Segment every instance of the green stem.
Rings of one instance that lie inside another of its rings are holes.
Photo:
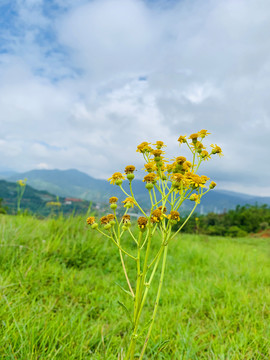
[[[126,279],[128,286],[133,298],[135,297],[135,295],[131,286],[128,276],[125,265],[123,258],[123,256],[121,251],[119,248],[119,252],[122,265],[123,269]]]
[[[140,355],[139,360],[142,360],[143,356],[147,346],[151,333],[152,329],[155,319],[157,311],[163,283],[165,271],[166,262],[168,249],[168,245],[166,245],[165,248],[162,265],[160,280],[159,284],[158,291],[155,303],[154,309],[150,326],[148,331],[147,334],[143,348]]]
[[[141,315],[147,296],[151,283],[153,279],[159,263],[162,253],[164,249],[164,246],[162,246],[162,250],[158,257],[148,282],[147,282],[143,297],[140,306],[138,310],[138,314],[135,321],[134,328],[130,345],[128,349],[127,356],[126,354],[125,360],[130,360],[128,359],[134,360],[129,356],[133,353],[134,355],[135,346],[136,344],[137,332]]]

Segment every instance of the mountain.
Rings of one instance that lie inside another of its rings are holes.
[[[77,199],[66,199],[61,197],[57,200],[55,195],[51,194],[46,191],[40,191],[35,189],[28,185],[27,185],[24,192],[20,207],[22,212],[26,210],[31,213],[34,213],[41,216],[45,216],[49,215],[52,211],[56,212],[60,212],[64,214],[79,213],[85,214],[87,212],[89,205],[89,201],[85,201]],[[0,199],[3,199],[2,206],[7,209],[8,214],[15,214],[17,211],[17,184],[13,182],[9,182],[4,180],[0,180]],[[61,205],[60,207],[51,206],[47,203],[58,201]]]
[[[15,182],[20,179],[27,178],[27,184],[39,190],[45,190],[56,195],[66,197],[76,197],[97,202],[108,202],[108,198],[112,196],[116,196],[123,200],[126,197],[118,186],[111,185],[107,180],[97,179],[75,169],[65,170],[60,170],[57,169],[53,170],[33,170],[23,173],[12,175],[6,180]],[[148,206],[148,201],[145,196],[145,186],[142,181],[134,180],[133,183],[134,192],[139,195],[137,200]],[[127,183],[123,184],[124,189],[128,191]]]
[[[38,190],[45,190],[56,195],[64,197],[75,197],[100,203],[108,203],[109,196],[117,196],[121,201],[126,197],[118,186],[111,185],[107,180],[96,179],[84,173],[74,169],[66,170],[59,170],[34,170],[20,174],[16,174],[9,177],[7,181],[18,181],[16,180],[27,178],[27,184]],[[215,189],[207,194],[201,201],[201,205],[197,208],[200,213],[217,212],[222,212],[230,209],[234,209],[237,205],[256,204],[260,205],[265,204],[270,205],[270,197],[264,197],[254,196],[228,191]],[[149,208],[150,204],[147,192],[145,188],[145,184],[140,180],[133,180],[132,184],[134,193],[138,202],[146,208]],[[187,200],[183,205],[183,210],[189,210],[194,204]],[[123,187],[129,194],[128,182],[124,180]]]

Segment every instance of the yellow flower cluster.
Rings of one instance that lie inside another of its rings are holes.
[[[56,207],[60,207],[61,206],[61,202],[57,201],[50,201],[52,202],[48,202],[47,201],[46,206]]]
[[[26,185],[27,179],[25,179],[23,180],[21,179],[17,181],[17,184],[21,187],[25,187]]]
[[[208,186],[208,190],[204,191],[207,186],[207,182],[211,179],[204,175],[199,175],[197,172],[202,161],[208,160],[214,155],[222,156],[222,149],[217,145],[211,145],[211,150],[207,151],[206,147],[203,143],[204,138],[210,134],[207,130],[203,129],[188,136],[184,135],[179,136],[178,141],[180,145],[185,144],[191,152],[192,156],[191,162],[184,156],[180,155],[170,160],[166,159],[164,149],[166,146],[163,141],[156,141],[156,143],[143,142],[137,146],[137,152],[141,153],[145,160],[144,169],[147,173],[142,180],[150,193],[154,187],[161,193],[165,188],[168,193],[174,193],[175,198],[181,199],[182,194],[184,199],[188,199],[198,204],[202,196],[208,191],[215,188],[216,183],[212,181]],[[152,209],[149,218],[145,216],[138,217],[138,227],[142,230],[146,228],[149,220],[149,224],[158,224],[166,217],[170,222],[175,223],[180,220],[180,216],[177,210],[180,205],[176,208],[172,208],[170,213],[167,217],[165,214],[167,210],[165,206],[167,200],[160,206],[160,200]],[[123,173],[119,172],[114,173],[108,180],[111,184],[121,186],[124,180],[128,180],[131,187],[131,181],[134,179],[135,165],[127,165]],[[136,206],[141,210],[131,191],[131,195],[122,202],[127,210],[119,223],[125,227],[130,225],[130,215],[127,214],[128,209]],[[100,223],[108,228],[115,222],[115,215],[110,214],[100,219]],[[109,199],[111,209],[116,210],[118,198],[114,196]],[[87,219],[87,223],[93,226],[98,226],[94,218],[91,217]]]

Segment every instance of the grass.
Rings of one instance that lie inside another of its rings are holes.
[[[85,219],[80,218],[40,220],[25,216],[0,216],[1,244],[0,249],[0,358],[24,360],[45,359],[95,360],[102,359],[120,359],[129,340],[126,336],[130,329],[129,321],[118,301],[125,303],[127,308],[131,307],[130,299],[118,286],[126,286],[117,252],[113,244],[85,227]],[[187,360],[204,359],[261,360],[270,358],[270,239],[236,239],[187,235],[178,237],[170,246],[164,285],[157,318],[145,359],[180,359]],[[155,288],[146,307],[146,317],[151,314]],[[131,264],[127,258],[127,263],[132,276]]]

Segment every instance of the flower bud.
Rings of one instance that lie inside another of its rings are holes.
[[[93,229],[97,229],[98,227],[98,225],[99,224],[95,223],[91,225],[92,230]]]
[[[119,186],[122,185],[123,180],[121,179],[119,179],[115,181],[115,184]]]
[[[110,208],[113,210],[117,209],[117,205],[118,204],[114,203],[110,205]]]
[[[214,189],[216,187],[216,183],[213,181],[212,181],[209,186],[210,189]]]
[[[127,178],[130,182],[131,181],[134,179],[135,175],[133,173],[129,173],[128,175],[127,173]]]
[[[153,189],[154,185],[152,183],[148,183],[145,185],[146,189],[150,190]]]
[[[109,230],[111,228],[111,224],[105,224],[104,227],[105,230]]]

